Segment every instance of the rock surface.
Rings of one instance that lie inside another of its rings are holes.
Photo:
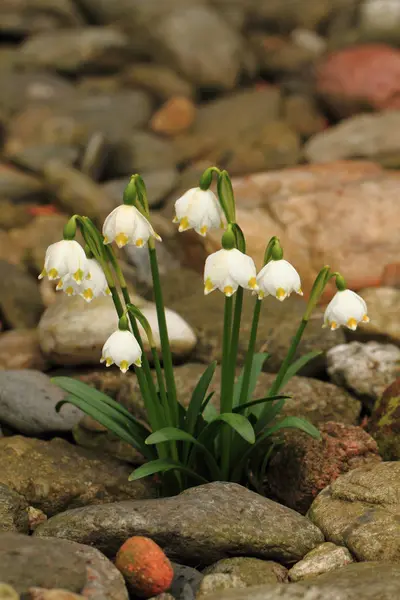
[[[283,582],[287,582],[288,576],[287,570],[281,565],[272,561],[267,561],[256,558],[248,557],[231,558],[223,559],[208,567],[202,572],[206,575],[213,574],[227,574],[236,576],[248,587],[258,585],[279,583]]]
[[[64,294],[60,294],[56,303],[48,308],[41,318],[38,329],[41,349],[50,362],[57,364],[99,364],[102,348],[107,338],[117,329],[118,320],[113,301],[108,297],[100,297],[87,304],[78,296],[70,298]],[[196,343],[196,337],[190,326],[174,311],[166,309],[166,316],[172,352],[177,357],[185,356],[192,351]],[[155,305],[138,300],[138,304],[151,326],[157,347],[160,348],[160,344]],[[148,341],[141,328],[145,348],[150,353]]]
[[[364,344],[357,342],[337,346],[331,349],[327,353],[328,373],[334,383],[349,390],[363,400],[367,406],[371,406],[381,395],[386,388],[396,377],[400,371],[400,349],[393,345],[370,341]]]
[[[282,561],[289,564],[301,558],[310,550],[323,541],[322,534],[304,517],[236,484],[222,483],[217,482],[192,488],[175,497],[161,499],[150,502],[123,502],[74,510],[55,516],[37,529],[34,534],[43,537],[61,537],[82,542],[88,541],[109,556],[113,556],[123,541],[133,535],[149,536],[160,545],[170,558],[192,564],[209,564],[232,555],[257,555],[263,558]]]
[[[94,503],[111,502],[116,500],[152,498],[156,492],[149,482],[128,483],[128,477],[132,470],[129,466],[125,466],[112,459],[72,445],[61,439],[55,438],[48,442],[20,436],[0,437],[0,461],[3,466],[0,475],[0,482],[21,495],[33,506],[42,510],[49,516],[70,508]]]
[[[52,588],[60,588],[78,593],[88,593],[95,583],[97,588],[94,598],[101,598],[100,594],[111,600],[128,600],[128,595],[121,574],[108,559],[94,548],[65,540],[42,539],[14,534],[1,534],[0,539],[0,580],[13,586],[23,597],[27,597],[28,590],[33,587]]]
[[[333,571],[353,562],[353,559],[349,551],[345,548],[334,544],[330,542],[325,542],[310,552],[300,561],[289,570],[289,577],[291,582],[296,582],[328,572]]]
[[[21,495],[2,484],[0,484],[0,535],[5,532],[10,532],[29,533],[28,505],[25,499]]]
[[[0,370],[7,369],[35,369],[41,371],[45,371],[48,366],[47,362],[41,352],[39,344],[38,335],[36,329],[19,329],[4,332],[0,334]]]
[[[35,327],[39,320],[44,308],[40,296],[38,284],[32,276],[24,271],[21,267],[13,265],[3,260],[0,260],[0,310],[6,323],[13,328],[20,329]]]
[[[384,392],[381,397],[377,399],[370,418],[368,421],[368,430],[377,442],[380,453],[385,461],[400,460],[400,378],[397,378]]]
[[[50,432],[61,432],[69,431],[81,420],[83,413],[72,405],[65,405],[58,414],[55,409],[57,403],[65,398],[65,394],[61,389],[51,382],[48,376],[38,371],[32,370],[9,370],[0,372],[0,421],[24,434],[35,435]]]
[[[370,288],[362,291],[362,295],[366,302],[370,313],[373,317],[370,323],[370,328],[367,328],[363,323],[357,332],[357,337],[363,340],[374,339],[378,341],[393,343],[400,346],[400,290],[393,287],[382,287],[378,288]]]
[[[340,423],[329,422],[319,426],[322,440],[316,440],[302,432],[289,430],[283,433],[283,445],[278,446],[269,463],[266,474],[266,487],[268,496],[303,514],[307,512],[317,494],[336,479],[341,474],[363,465],[376,463],[381,461],[375,440],[361,428]]]
[[[384,463],[366,465],[341,476],[315,499],[308,514],[312,521],[321,528],[327,540],[348,548],[358,561],[399,561],[400,553],[400,529],[399,520],[400,508],[398,499],[400,495],[400,464],[396,462],[382,462]]]

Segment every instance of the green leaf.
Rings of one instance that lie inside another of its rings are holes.
[[[271,422],[272,422],[282,409],[285,403],[285,396],[281,399],[266,407],[265,407],[263,411],[262,426],[260,427],[262,421],[257,421],[256,429],[257,433],[263,429]]]
[[[295,374],[304,366],[316,357],[322,354],[322,351],[311,351],[298,359],[292,363],[286,372],[281,384],[280,389],[282,389]]]
[[[194,479],[203,483],[208,483],[208,480],[199,475],[194,471],[177,462],[167,459],[156,459],[158,460],[151,461],[139,467],[134,471],[133,471],[129,477],[129,481],[133,481],[155,474],[175,470],[181,471],[189,475]]]
[[[217,362],[213,361],[207,368],[200,378],[194,390],[193,391],[186,415],[186,426],[185,428],[187,432],[193,434],[195,430],[198,416],[202,413],[202,408],[203,402],[212,379],[213,378]]]
[[[290,398],[290,396],[278,395],[276,396],[266,397],[248,402],[244,404],[235,407],[233,410],[234,413],[242,413],[249,408],[255,406],[265,403],[272,402],[278,400]]]
[[[305,419],[299,417],[293,416],[288,416],[283,419],[268,430],[267,429],[268,436],[282,429],[291,428],[298,429],[306,433],[315,439],[319,440],[321,437],[320,431],[311,423]]]
[[[255,433],[253,428],[251,424],[247,418],[242,415],[234,413],[223,413],[218,416],[216,420],[220,420],[226,423],[233,429],[246,441],[252,445],[255,441]]]
[[[256,353],[253,357],[249,386],[247,401],[251,400],[260,374],[262,371],[263,366],[265,362],[270,356],[268,353]],[[244,369],[243,369],[236,382],[234,386],[233,403],[232,407],[236,407],[239,403],[244,373]]]

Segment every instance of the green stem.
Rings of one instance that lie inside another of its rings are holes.
[[[153,244],[149,244],[149,256],[154,289],[154,296],[156,307],[161,344],[164,371],[166,383],[168,402],[174,426],[179,428],[179,418],[177,394],[174,376],[172,356],[169,339],[160,278],[156,250]]]
[[[243,378],[239,402],[239,406],[251,400],[248,397],[249,387],[251,374],[257,334],[257,332],[262,300],[257,299],[255,304],[252,323],[248,347],[245,361]]]
[[[229,395],[229,391],[231,387],[230,379],[233,379],[234,374],[230,373],[230,347],[232,336],[232,325],[233,297],[225,297],[223,340],[222,356],[221,377],[220,408],[220,413],[228,413],[232,411],[233,394]],[[231,430],[227,425],[223,425],[221,429],[220,442],[221,470],[223,479],[227,481],[229,474],[229,467],[231,436]]]
[[[160,363],[156,347],[151,347],[151,350],[156,372],[158,386],[160,395],[164,410],[165,420],[167,424],[173,426],[173,421],[170,414],[167,396],[166,393],[165,385]]]
[[[239,287],[236,293],[233,321],[232,330],[232,335],[230,345],[230,355],[229,360],[230,364],[229,371],[229,376],[228,389],[226,394],[233,398],[233,393],[238,351],[239,338],[243,303],[243,288]]]

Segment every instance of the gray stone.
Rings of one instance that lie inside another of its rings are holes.
[[[296,582],[328,572],[335,570],[353,562],[353,558],[347,548],[328,542],[322,544],[307,554],[302,560],[297,563],[290,569],[289,574],[290,581]]]
[[[48,589],[59,588],[78,593],[92,590],[90,596],[97,600],[105,597],[110,600],[128,600],[128,596],[122,576],[110,561],[94,548],[65,540],[42,539],[14,534],[0,534],[0,581],[12,585],[24,598],[28,597],[28,589],[34,587],[40,587]],[[93,596],[94,583],[97,588],[96,592]]]
[[[178,598],[181,600],[189,600],[189,596],[195,597],[201,582],[203,578],[203,574],[198,571],[197,569],[176,563],[172,563],[174,571],[174,577],[169,590],[174,598]]]
[[[189,489],[177,496],[150,501],[122,502],[73,510],[57,515],[38,527],[34,534],[43,537],[61,537],[84,543],[89,542],[109,556],[113,555],[127,537],[138,535],[149,536],[160,545],[170,558],[188,564],[209,564],[232,555],[257,555],[263,558],[290,563],[300,559],[309,551],[324,540],[318,528],[312,525],[308,519],[287,508],[273,502],[236,484],[216,482]]]
[[[4,197],[16,202],[23,201],[35,201],[46,196],[43,182],[34,175],[28,174],[13,167],[5,164],[0,164],[0,197]]]
[[[177,159],[174,152],[174,148],[170,142],[152,133],[144,131],[136,132],[129,136],[125,135],[121,141],[115,146],[114,151],[111,155],[108,166],[108,170],[111,176],[117,176],[130,175],[135,172],[142,173],[149,171],[169,169],[174,168],[177,163]]]
[[[77,7],[72,0],[29,0],[28,3],[23,0],[3,0],[0,6],[0,31],[12,35],[24,35],[41,31],[46,31],[64,27],[76,27],[82,25],[84,21]]]
[[[67,145],[45,144],[41,145],[24,148],[8,157],[13,163],[20,167],[28,169],[41,175],[47,162],[52,159],[56,159],[67,165],[72,165],[76,163],[80,153],[77,146]]]
[[[2,484],[0,484],[0,534],[6,532],[10,532],[29,533],[28,505],[27,502],[21,495]]]
[[[18,329],[32,328],[36,326],[40,318],[44,308],[40,294],[37,280],[31,275],[26,272],[20,267],[9,263],[0,259],[0,308],[4,321],[13,328]]]
[[[400,561],[400,462],[383,462],[357,468],[341,476],[317,496],[308,513],[309,517],[323,532],[327,540],[341,546],[346,546],[358,561]]]
[[[206,600],[251,600],[297,600],[377,600],[392,600],[398,596],[400,587],[400,569],[399,565],[392,563],[365,562],[348,565],[332,572],[298,583],[261,586],[255,586],[250,589],[230,590],[209,595]]]
[[[130,52],[130,44],[128,36],[117,30],[106,27],[82,27],[78,29],[67,29],[59,31],[46,31],[30,37],[21,45],[21,63],[39,69],[52,69],[67,73],[88,72],[98,72],[113,71],[121,67],[129,60]]]
[[[64,294],[60,294],[56,303],[49,307],[42,316],[38,328],[40,345],[43,352],[52,363],[59,364],[99,364],[102,348],[107,338],[117,329],[118,319],[113,302],[110,297],[100,297],[87,304],[78,296],[70,298]],[[192,329],[176,312],[166,309],[166,316],[172,353],[179,358],[188,354],[192,351],[196,343],[196,337]],[[143,302],[140,298],[131,299],[141,310],[150,323],[157,348],[161,348],[155,305]],[[141,328],[144,346],[149,355],[151,354],[147,338]]]
[[[17,436],[0,438],[0,463],[2,467],[0,474],[0,482],[24,497],[29,504],[51,516],[63,510],[94,503],[111,502],[115,500],[139,499],[155,497],[155,489],[149,481],[127,482],[132,468],[106,456],[71,444],[61,439],[55,438],[50,441],[45,441]]]
[[[162,203],[170,192],[177,186],[179,179],[179,175],[176,169],[172,168],[168,168],[155,171],[141,173],[147,189],[148,199],[150,207],[156,207]],[[111,180],[103,184],[102,187],[115,202],[116,206],[121,204],[124,190],[130,179],[129,177],[119,179]]]
[[[131,86],[135,88],[142,88],[158,98],[161,101],[166,101],[175,96],[182,96],[190,98],[194,97],[194,91],[193,86],[172,69],[166,66],[152,63],[135,63],[125,69],[121,75],[121,79],[126,87]]]
[[[354,342],[333,347],[327,353],[328,373],[334,383],[348,389],[363,400],[370,407],[381,395],[384,391],[396,378],[400,372],[400,349],[393,345],[371,341],[366,343]]]
[[[259,585],[287,582],[288,575],[287,569],[281,565],[272,561],[267,561],[251,557],[237,557],[231,558],[223,559],[205,569],[203,573],[206,575],[220,573],[235,575],[248,587]]]
[[[240,577],[234,574],[226,573],[215,573],[211,574],[205,575],[200,585],[196,596],[196,600],[203,600],[211,595],[209,594],[220,593],[228,589],[242,589],[247,587]]]
[[[43,373],[33,370],[6,370],[0,372],[0,421],[24,434],[35,435],[50,432],[70,431],[81,419],[83,414],[80,410],[70,405],[64,406],[58,414],[55,409],[57,403],[65,398],[65,393],[50,381],[49,377]]]

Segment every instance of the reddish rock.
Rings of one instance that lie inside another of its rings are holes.
[[[170,99],[154,114],[150,122],[151,128],[154,132],[170,136],[177,135],[184,132],[189,129],[194,122],[196,114],[196,107],[190,99],[182,96],[177,96]]]
[[[117,554],[115,561],[115,565],[123,575],[131,592],[142,598],[149,598],[166,591],[170,586],[172,582],[174,574],[173,568],[170,562],[160,547],[150,539],[142,536],[135,536],[130,538],[122,545]]]
[[[367,44],[347,48],[331,53],[319,66],[317,70],[316,87],[318,93],[338,116],[348,116],[366,108],[377,110],[400,108],[400,50],[391,47],[384,44]]]
[[[340,475],[367,463],[373,463],[381,461],[375,440],[360,427],[333,422],[329,422],[320,427],[322,437],[321,441],[316,440],[302,432],[289,430],[284,433],[284,443],[273,456],[267,471],[266,492],[269,497],[301,513],[305,514],[318,493],[331,483]]]

